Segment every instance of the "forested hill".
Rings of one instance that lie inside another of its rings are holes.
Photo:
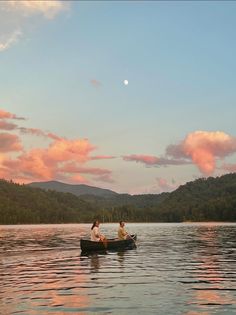
[[[54,190],[60,192],[72,193],[73,194],[77,196],[86,195],[92,195],[104,197],[109,197],[117,195],[117,193],[113,191],[108,189],[104,189],[87,185],[81,184],[76,185],[68,184],[62,182],[56,181],[49,181],[47,182],[35,182],[28,184],[29,186],[34,187],[41,188],[45,190]]]
[[[92,205],[72,194],[66,193],[61,193],[54,191],[47,191],[37,188],[33,188],[25,185],[21,185],[10,182],[4,180],[0,180],[0,224],[16,224],[23,223],[21,224],[40,223],[58,223],[81,222],[85,222],[94,217],[96,210]]]
[[[202,178],[196,180],[192,182],[187,183],[168,195],[164,201],[158,208],[158,218],[162,221],[183,221],[187,220],[196,221],[236,221],[236,173],[233,173],[214,178],[210,177],[206,179]]]
[[[15,184],[4,180],[0,180],[0,224],[35,223],[58,223],[81,222],[90,222],[97,218],[103,222],[111,222],[123,220],[137,222],[171,222],[194,221],[236,221],[236,173],[215,178],[199,179],[181,186],[172,193],[165,193],[157,195],[142,195],[132,196],[125,194],[104,197],[92,195],[86,195],[78,197],[69,193],[63,193],[50,190],[46,191],[39,188],[35,188],[24,185]]]

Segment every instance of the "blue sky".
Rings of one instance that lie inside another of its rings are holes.
[[[50,167],[45,156],[47,148],[54,145],[51,140],[30,134],[20,134],[17,129],[6,132],[18,136],[23,148],[20,152],[2,150],[2,176],[11,177],[7,170],[9,158],[17,163],[16,181],[27,181],[57,179],[75,183],[72,173],[63,174],[57,170],[67,163],[77,163],[77,167],[109,170],[109,177],[93,177],[93,171],[87,173],[78,181],[123,192],[137,193],[170,190],[185,182],[200,176],[214,176],[236,170],[235,163],[235,102],[236,4],[230,1],[189,2],[129,1],[105,2],[100,1],[68,2],[54,1],[59,7],[51,7],[50,1],[44,1],[44,7],[36,0],[33,7],[27,6],[32,1],[23,1],[10,6],[4,0],[0,5],[0,68],[0,85],[1,109],[28,119],[17,123],[26,128],[36,128],[69,140],[86,138],[94,148],[93,155],[108,157],[93,160],[89,154],[83,162],[74,159],[56,160],[52,179],[49,175],[40,177],[31,170],[30,175],[18,165],[25,160],[27,153],[32,158],[31,149],[44,148],[43,158],[44,168]],[[168,157],[165,150],[170,145],[175,145],[175,154]],[[172,165],[174,161],[158,162],[161,157],[177,161],[180,165]],[[9,41],[17,30],[20,34],[13,42]],[[128,87],[123,84],[124,78],[129,81]],[[176,155],[177,149],[182,154]]]

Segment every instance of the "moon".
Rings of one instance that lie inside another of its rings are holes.
[[[125,80],[123,81],[124,85],[128,85],[129,81],[128,83],[128,80]]]

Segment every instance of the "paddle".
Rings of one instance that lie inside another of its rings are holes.
[[[135,240],[136,235],[134,234],[133,236],[129,234],[128,234],[131,239],[136,243],[136,238]]]
[[[107,246],[108,241],[106,237],[105,237],[100,241],[102,241],[105,248],[106,250]]]

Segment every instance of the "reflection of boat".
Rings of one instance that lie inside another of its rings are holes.
[[[132,234],[130,239],[123,240],[115,239],[106,239],[105,241],[99,242],[89,240],[81,239],[80,241],[81,251],[83,252],[100,251],[113,250],[117,250],[124,249],[122,250],[128,249],[132,249],[136,247],[135,240],[136,242],[137,236]]]

